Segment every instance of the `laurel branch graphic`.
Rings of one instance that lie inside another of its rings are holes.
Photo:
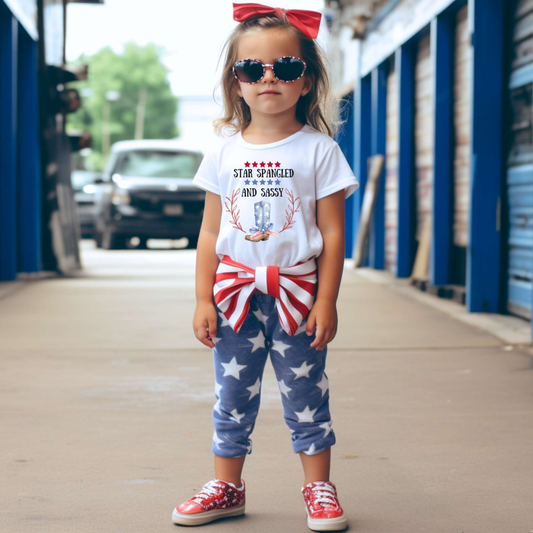
[[[230,223],[233,224],[233,228],[238,229],[245,233],[246,233],[242,227],[239,221],[240,214],[240,210],[237,210],[236,202],[238,197],[240,193],[240,188],[233,191],[231,201],[227,196],[226,199],[227,201],[225,203],[226,211],[230,213],[232,218],[230,219]],[[230,202],[230,205],[227,203]]]
[[[293,192],[285,188],[285,190],[289,199],[289,207],[285,210],[286,216],[286,221],[283,227],[279,232],[280,233],[284,231],[293,227],[294,221],[294,217],[295,213],[299,212],[299,209],[301,205],[300,197],[294,198]],[[296,201],[298,203],[296,206]]]

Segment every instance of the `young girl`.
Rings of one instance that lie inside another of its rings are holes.
[[[305,10],[285,10],[257,4],[233,4],[234,19],[240,22],[228,39],[222,80],[225,115],[214,123],[218,134],[223,127],[234,131],[206,154],[193,182],[207,191],[203,222],[197,248],[196,285],[197,303],[192,325],[197,339],[213,350],[217,399],[212,415],[215,431],[213,437],[215,476],[195,495],[172,511],[174,524],[199,525],[220,518],[245,513],[245,484],[241,477],[245,457],[252,452],[251,436],[259,409],[263,371],[269,354],[278,382],[286,425],[290,428],[293,452],[300,454],[305,477],[302,489],[310,529],[322,531],[341,530],[348,525],[334,485],[330,480],[330,448],[336,442],[329,406],[328,378],[324,370],[328,343],[335,337],[337,328],[336,302],[344,264],[344,201],[359,185],[337,143],[332,138],[338,125],[336,105],[332,104],[324,55],[316,42],[321,13]]]

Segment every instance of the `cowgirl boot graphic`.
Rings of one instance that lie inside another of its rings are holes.
[[[251,235],[246,235],[244,239],[254,242],[262,240],[268,240],[272,229],[273,225],[270,221],[270,210],[271,206],[269,202],[261,201],[254,203],[255,226],[250,228]]]

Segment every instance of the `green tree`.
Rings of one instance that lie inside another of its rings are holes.
[[[137,133],[141,132],[138,121],[142,121],[143,139],[167,139],[177,137],[179,133],[176,124],[176,118],[178,107],[178,98],[172,93],[168,79],[169,70],[161,61],[164,49],[152,43],[144,46],[131,42],[126,44],[122,54],[115,53],[111,47],[105,47],[92,56],[81,55],[75,63],[86,63],[89,68],[88,81],[72,82],[69,87],[77,88],[81,92],[83,105],[77,112],[69,115],[67,131],[88,130],[92,134],[93,142],[90,166],[101,171],[105,163],[103,151],[106,140],[104,116],[108,117],[109,139],[110,143],[122,140],[134,139],[137,125]],[[109,101],[105,98],[111,94],[119,98],[115,101]],[[144,111],[144,120],[141,119]]]

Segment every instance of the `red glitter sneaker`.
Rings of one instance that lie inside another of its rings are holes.
[[[172,516],[172,520],[174,524],[186,525],[191,526],[204,524],[223,517],[234,516],[244,514],[245,510],[245,487],[244,480],[241,480],[242,485],[239,489],[232,483],[218,479],[214,479],[206,483],[197,494],[185,502],[177,506],[174,510]]]
[[[308,517],[307,524],[310,529],[316,531],[336,531],[345,529],[347,526],[347,520],[343,510],[339,502],[335,485],[330,481],[316,481],[308,484],[301,488],[304,498]]]

